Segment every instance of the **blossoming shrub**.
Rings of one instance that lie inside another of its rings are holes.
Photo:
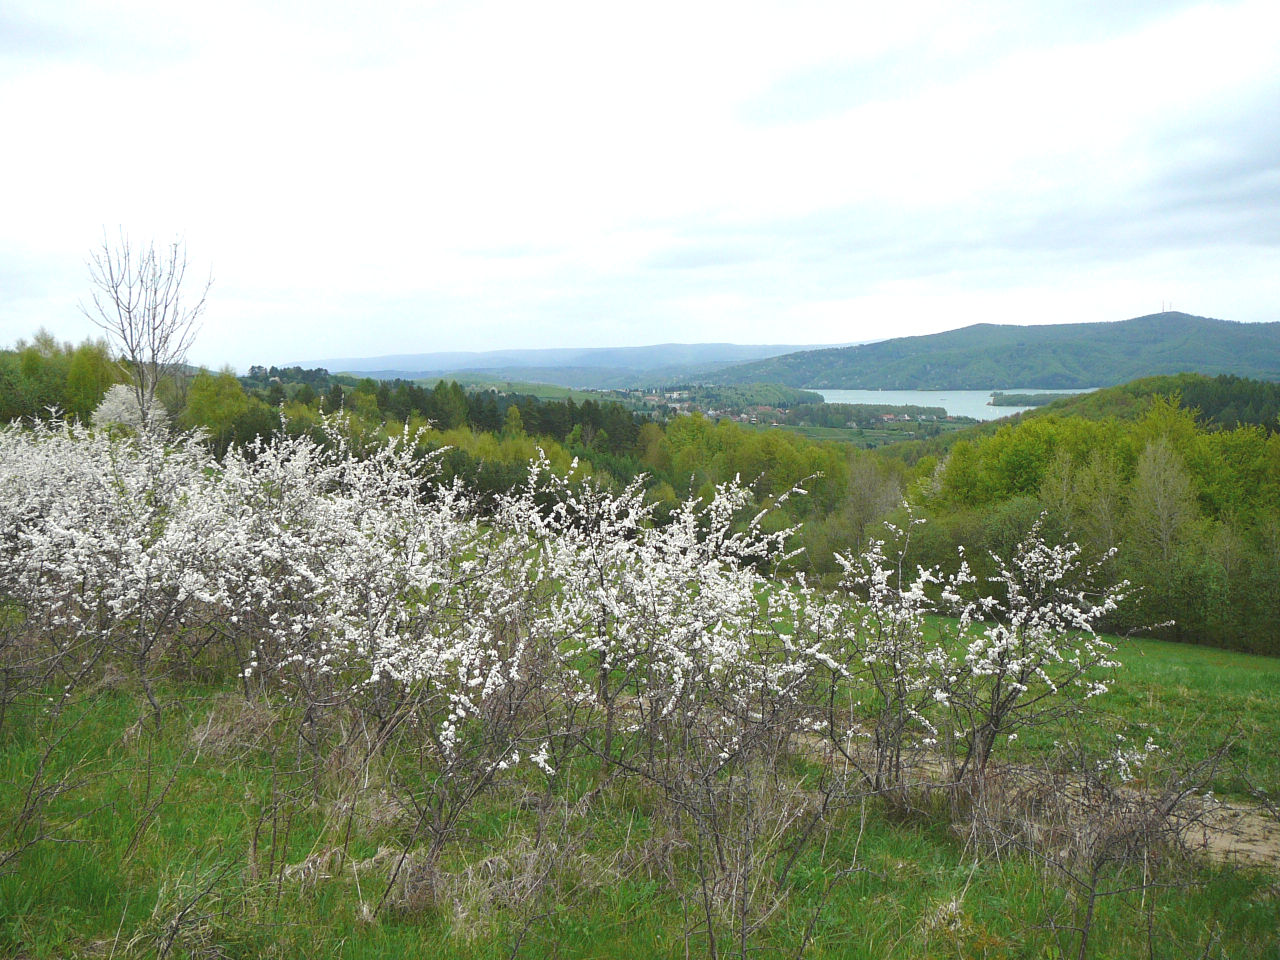
[[[874,746],[876,787],[894,779],[903,730],[914,729],[934,741],[941,724],[964,745],[964,767],[984,766],[997,737],[1105,689],[1110,650],[1092,626],[1122,600],[1122,587],[1091,597],[1076,546],[1044,544],[1037,527],[980,591],[965,565],[945,583],[926,570],[910,572],[877,541],[861,557],[842,557],[842,588],[820,597],[798,582],[769,577],[791,531],[765,533],[762,514],[743,519],[751,497],[739,484],[722,484],[708,502],[691,498],[658,525],[638,483],[616,492],[555,475],[544,460],[532,463],[528,484],[500,498],[481,524],[474,496],[460,486],[429,485],[439,453],[422,458],[409,435],[356,457],[346,446],[339,424],[330,423],[328,444],[282,435],[215,460],[193,439],[149,431],[113,436],[68,423],[0,432],[5,469],[0,479],[0,586],[40,635],[62,645],[84,641],[131,664],[142,680],[166,654],[216,641],[232,655],[245,682],[282,685],[316,706],[357,697],[367,711],[392,713],[409,689],[465,679],[451,701],[456,720],[470,713],[470,691],[490,692],[521,672],[508,661],[533,655],[556,662],[558,693],[601,710],[606,755],[618,729],[657,724],[719,698],[716,714],[750,716],[763,691],[800,702],[815,673],[827,673],[824,725],[838,744],[864,733]],[[958,645],[923,641],[926,613],[956,609]],[[508,639],[513,646],[499,664],[492,659]],[[854,701],[831,701],[836,690]]]
[[[885,541],[873,539],[861,557],[836,556],[845,573],[824,615],[828,625],[819,631],[824,640],[819,659],[828,676],[823,686],[824,729],[833,750],[860,778],[865,786],[898,802],[908,802],[912,778],[918,777],[921,752],[935,749],[948,700],[945,688],[953,657],[940,641],[926,639],[926,615],[936,610],[928,588],[939,581],[931,572],[918,568],[913,574],[904,569],[904,549],[894,559],[887,556]]]
[[[0,585],[26,614],[29,637],[70,670],[109,653],[130,666],[156,711],[160,712],[151,683],[157,665],[196,623],[193,588],[198,583],[203,563],[201,515],[209,482],[207,452],[190,436],[168,444],[157,431],[114,437],[88,431],[78,424],[37,424],[30,433],[11,426],[0,435],[0,454],[6,466],[0,482],[0,534],[8,548],[0,565]]]
[[[941,767],[961,782],[981,776],[999,745],[1020,730],[1080,708],[1106,687],[1112,649],[1092,629],[1122,599],[1118,590],[1092,596],[1075,547],[1045,545],[1036,527],[990,583],[976,584],[965,565],[950,579],[906,567],[903,551],[875,541],[862,556],[843,557],[844,580],[830,593],[775,574],[792,531],[775,530],[736,481],[684,502],[657,523],[639,483],[614,491],[556,472],[538,457],[522,486],[480,504],[474,491],[437,481],[440,452],[424,456],[411,433],[357,454],[332,420],[325,440],[282,434],[214,459],[194,438],[53,424],[0,429],[0,589],[9,612],[4,637],[5,690],[46,688],[54,675],[69,692],[106,659],[130,673],[160,719],[165,672],[199,663],[281,710],[294,745],[310,755],[314,790],[334,789],[349,801],[375,783],[404,811],[398,874],[418,848],[418,869],[431,870],[483,797],[508,785],[585,805],[616,780],[642,785],[695,843],[685,849],[698,881],[691,895],[703,934],[745,941],[778,904],[799,843],[816,833],[831,806],[873,793],[909,803],[915,782]],[[815,759],[819,743],[836,762],[823,766],[819,791],[799,789],[793,766]],[[929,638],[927,615],[950,610],[959,616],[953,635]],[[338,785],[321,782],[336,756],[347,758]]]
[[[1121,665],[1113,657],[1115,646],[1096,634],[1096,624],[1119,607],[1129,586],[1124,582],[1094,590],[1100,564],[1085,564],[1078,544],[1046,544],[1037,522],[1008,560],[994,555],[997,572],[974,598],[959,604],[956,637],[964,652],[947,670],[946,682],[939,689],[949,704],[952,741],[958,752],[957,778],[982,777],[999,737],[1016,738],[1020,730],[1048,723],[1068,714],[1080,714],[1086,702],[1107,691],[1113,671]],[[965,563],[949,587],[950,596],[958,600],[958,592],[974,582]],[[1114,549],[1102,561],[1111,559]]]

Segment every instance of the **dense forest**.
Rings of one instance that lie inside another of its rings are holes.
[[[1153,628],[1160,637],[1280,654],[1280,598],[1271,587],[1280,573],[1280,385],[1227,375],[1158,377],[1071,398],[1009,419],[870,451],[694,414],[657,420],[612,401],[551,400],[437,382],[434,386],[332,375],[323,370],[254,367],[245,378],[200,370],[161,395],[176,427],[202,430],[216,455],[274,433],[323,435],[322,419],[341,411],[353,443],[369,445],[409,428],[424,452],[444,449],[438,474],[443,483],[460,479],[483,496],[498,497],[518,485],[539,448],[557,471],[578,470],[618,489],[640,476],[660,519],[688,496],[710,497],[716,486],[740,477],[760,506],[778,506],[770,522],[799,525],[803,553],[791,563],[830,583],[839,576],[836,554],[863,549],[885,518],[901,520],[904,497],[916,517],[928,520],[913,534],[912,563],[952,565],[960,544],[979,568],[988,549],[1004,555],[1039,515],[1096,559],[1117,548],[1108,577],[1133,584],[1134,601],[1106,624],[1114,630]],[[88,421],[108,387],[127,378],[102,343],[62,344],[44,334],[0,353],[0,413],[7,419],[43,417],[56,408]],[[826,404],[801,404],[788,416],[796,422],[843,422],[866,411]],[[807,495],[784,498],[797,485]]]
[[[1097,560],[1116,547],[1111,578],[1128,580],[1135,587],[1127,613],[1114,619],[1113,629],[1130,630],[1159,624],[1157,636],[1280,654],[1276,625],[1280,608],[1272,586],[1280,572],[1280,435],[1256,425],[1209,429],[1175,398],[1149,396],[1137,418],[1045,415],[1003,425],[991,433],[957,441],[927,477],[920,476],[910,498],[925,523],[916,538],[917,561],[928,565],[963,543],[979,566],[987,548],[1003,554],[1024,528],[1043,512],[1054,530],[1077,541]],[[933,460],[918,461],[917,474]]]
[[[1061,394],[1051,393],[1009,393],[1002,391],[993,391],[989,403],[993,406],[1010,406],[1027,407],[1044,406],[1061,398]]]

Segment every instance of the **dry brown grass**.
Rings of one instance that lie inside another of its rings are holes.
[[[257,750],[267,743],[278,716],[263,699],[246,699],[243,695],[227,693],[214,696],[207,718],[192,730],[191,739],[198,756],[203,753],[218,757],[235,757]]]

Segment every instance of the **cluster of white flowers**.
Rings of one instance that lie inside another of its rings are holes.
[[[899,546],[890,553],[884,541],[873,541],[861,556],[837,558],[846,572],[837,592],[814,608],[813,633],[822,639],[813,659],[837,681],[827,684],[825,731],[832,744],[878,791],[902,787],[910,751],[943,751],[958,778],[982,773],[997,742],[1015,742],[1020,727],[1040,725],[1079,708],[1082,702],[1106,692],[1115,667],[1114,646],[1097,635],[1095,626],[1123,600],[1126,583],[1088,594],[1098,569],[1082,564],[1076,544],[1047,544],[1037,522],[1009,562],[993,555],[996,573],[980,585],[963,554],[957,572],[947,577],[905,564],[914,517],[905,530],[889,527]],[[851,748],[858,739],[870,742],[870,753]],[[935,619],[930,640],[930,615],[954,614],[953,620]]]
[[[753,564],[776,556],[782,537],[733,526],[749,496],[738,484],[725,485],[709,505],[690,500],[668,526],[652,525],[638,485],[615,494],[549,472],[546,462],[533,463],[528,485],[507,495],[482,522],[474,498],[463,489],[431,483],[435,463],[406,435],[360,458],[347,449],[338,423],[323,446],[304,436],[257,443],[215,462],[198,442],[144,429],[122,435],[55,423],[0,432],[0,536],[7,548],[0,562],[0,585],[51,638],[84,641],[123,655],[145,682],[163,658],[186,645],[214,643],[235,652],[244,682],[281,685],[319,708],[357,700],[380,712],[411,702],[441,753],[449,754],[469,720],[486,717],[513,686],[535,680],[569,701],[626,698],[664,716],[715,684],[744,712],[752,690],[788,683],[788,666],[764,663],[756,655],[761,630],[776,632],[776,603]],[[550,771],[548,748],[525,750],[529,762]]]
[[[958,668],[957,705],[968,722],[966,768],[983,768],[998,736],[1013,733],[1020,727],[1040,724],[1079,707],[1080,702],[1107,692],[1113,671],[1121,665],[1114,657],[1114,645],[1096,634],[1096,625],[1122,603],[1129,585],[1123,581],[1090,594],[1100,564],[1084,565],[1078,544],[1049,544],[1043,540],[1038,520],[1009,561],[993,556],[998,571],[989,584],[995,592],[963,604],[959,612],[959,636],[970,639]],[[951,591],[974,580],[967,569],[963,569]],[[1104,563],[1114,555],[1114,550],[1099,562]]]
[[[606,753],[615,735],[642,732],[649,743],[696,735],[714,763],[732,763],[764,724],[825,735],[850,757],[855,737],[874,741],[876,783],[893,782],[908,733],[934,745],[945,733],[983,764],[995,738],[1035,719],[1064,691],[1102,692],[1111,660],[1093,625],[1121,599],[1118,590],[1090,603],[1077,588],[1078,549],[1043,544],[1037,529],[996,579],[998,596],[962,601],[974,583],[967,566],[946,581],[923,569],[908,574],[878,541],[861,557],[842,558],[846,582],[831,594],[771,575],[791,531],[767,533],[747,487],[723,484],[709,501],[687,499],[667,523],[654,522],[639,481],[617,492],[552,472],[544,459],[531,464],[528,483],[481,511],[471,492],[435,481],[436,464],[408,433],[358,457],[347,447],[341,422],[332,422],[324,445],[307,436],[259,442],[215,460],[195,439],[149,430],[103,432],[65,423],[0,429],[0,588],[56,646],[86,645],[131,665],[145,686],[164,661],[210,647],[232,652],[245,686],[270,685],[306,702],[310,719],[335,706],[355,706],[384,730],[401,726],[420,732],[441,764],[456,763],[469,749],[485,777],[524,762],[552,776],[561,748],[589,724],[603,724]],[[924,638],[934,603],[959,606],[967,650]],[[566,726],[556,727],[545,707],[526,723],[534,702],[562,704]]]
[[[1131,744],[1127,737],[1121,734],[1115,734],[1115,742],[1111,754],[1104,759],[1096,762],[1095,767],[1098,773],[1113,772],[1123,784],[1132,780],[1140,768],[1155,754],[1160,753],[1160,748],[1149,736],[1141,747]]]
[[[861,556],[836,556],[845,573],[835,593],[809,608],[816,621],[809,627],[823,649],[813,657],[833,678],[826,686],[825,732],[834,748],[878,791],[902,787],[908,748],[936,748],[939,734],[938,715],[950,703],[946,680],[952,661],[941,642],[926,640],[926,616],[935,610],[929,589],[941,581],[932,571],[904,569],[906,534],[891,525],[887,530],[903,542],[892,559],[883,540],[872,540]],[[869,756],[854,746],[860,739],[869,742]]]
[[[697,731],[706,749],[723,763],[735,757],[749,739],[743,733],[784,709],[795,711],[811,671],[811,661],[799,654],[789,627],[802,595],[801,587],[770,580],[768,565],[783,556],[788,531],[764,533],[761,514],[749,516],[750,493],[736,481],[719,487],[709,503],[693,498],[683,502],[667,524],[654,524],[639,481],[616,493],[551,474],[545,461],[533,463],[528,487],[503,500],[497,519],[510,537],[529,532],[537,542],[535,576],[555,586],[527,627],[561,655],[562,695],[599,713],[605,732],[605,751],[614,749],[614,732],[645,730],[650,738],[672,739],[674,730]]]
[[[189,437],[167,443],[157,431],[146,431],[114,439],[74,424],[37,424],[30,432],[11,427],[0,433],[0,535],[4,548],[0,563],[0,590],[25,608],[28,620],[58,650],[86,649],[96,656],[112,651],[143,671],[164,642],[193,628],[191,596],[194,572],[203,549],[202,528],[196,518],[210,483],[206,451]]]
[[[133,386],[124,384],[115,384],[108,388],[102,400],[92,414],[92,422],[95,427],[106,429],[115,426],[124,426],[136,431],[144,428],[144,418],[137,392]],[[153,428],[167,424],[168,417],[163,407],[158,401],[153,404],[150,414]]]

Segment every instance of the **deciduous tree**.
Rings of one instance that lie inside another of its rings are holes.
[[[184,362],[198,331],[198,320],[203,311],[212,277],[194,294],[185,288],[188,263],[185,245],[178,240],[158,249],[153,241],[136,248],[122,230],[114,243],[105,232],[101,247],[92,254],[89,264],[92,290],[90,303],[80,305],[85,315],[108,334],[132,372],[136,397],[144,420],[151,420],[158,383],[176,372]]]

